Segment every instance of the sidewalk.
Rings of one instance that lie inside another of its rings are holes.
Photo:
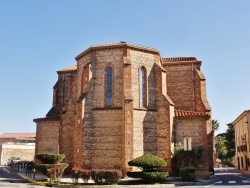
[[[123,179],[121,179],[118,184],[119,185],[108,185],[108,188],[165,188],[178,186],[191,185],[205,185],[210,183],[215,180],[213,175],[211,178],[207,180],[199,180],[195,182],[187,182],[181,181],[179,177],[168,177],[165,184],[144,184],[134,185],[130,182],[134,180],[129,178]],[[37,181],[48,179],[48,177],[42,174],[27,174],[25,170],[26,169],[19,169],[19,171],[12,169],[8,166],[6,166],[6,169],[17,174],[24,179],[32,183],[37,184]],[[61,186],[61,187],[68,188],[92,188],[96,187],[96,185],[73,185],[71,186]],[[61,177],[61,182],[66,183],[72,183],[72,179],[71,179],[70,175],[63,175],[62,179]],[[101,185],[97,188],[107,187],[107,185]],[[94,180],[89,180],[88,184],[89,183],[93,183],[94,184]],[[83,180],[79,179],[79,183],[84,183]],[[60,187],[60,186],[56,186],[59,187]]]

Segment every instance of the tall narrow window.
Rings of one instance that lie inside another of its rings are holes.
[[[146,107],[147,95],[147,80],[146,71],[145,67],[141,67],[139,71],[140,92],[140,107]]]
[[[106,104],[107,106],[111,106],[112,104],[112,67],[108,67],[106,70]]]

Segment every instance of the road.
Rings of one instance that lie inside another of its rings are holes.
[[[38,186],[28,182],[27,181],[23,179],[15,173],[9,170],[9,168],[5,166],[0,166],[0,186],[1,188],[3,187],[8,188],[12,187],[12,188],[16,187],[27,188],[39,188],[43,187],[44,188],[43,186]]]
[[[197,188],[245,188],[250,187],[250,172],[245,171],[241,171],[233,168],[216,168],[215,171],[215,177],[214,177],[212,182],[207,185],[197,186],[185,186],[185,188],[190,188],[188,187]]]

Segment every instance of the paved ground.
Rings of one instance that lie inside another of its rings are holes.
[[[156,184],[150,185],[146,184],[134,185],[130,185],[132,180],[133,179],[121,179],[119,183],[119,185],[110,185],[107,187],[111,188],[124,188],[122,187],[131,188],[163,188],[179,186],[188,185],[204,185],[208,184],[214,180],[212,175],[211,178],[208,180],[199,180],[196,182],[184,182],[180,180],[180,178],[173,177],[169,177],[166,182],[166,184]],[[25,170],[19,169],[19,171],[9,168],[11,167],[6,167],[7,169],[11,171],[15,171],[18,175],[27,180],[30,182],[35,183],[40,180],[43,180],[47,178],[45,175],[40,174],[36,174],[30,173],[32,174],[27,174]],[[72,183],[72,180],[70,176],[68,176],[64,175],[61,180],[63,182],[68,183],[66,182]],[[81,186],[80,185],[78,186],[75,185],[71,187],[78,188],[82,187],[87,188],[91,188],[96,187],[95,185],[91,186],[93,185],[85,186],[87,185]],[[105,186],[98,186],[98,188],[106,187],[108,186],[103,185]],[[79,179],[79,183],[83,183],[83,181]],[[88,183],[94,183],[93,181],[89,181]],[[68,188],[70,187],[68,186],[67,186]]]

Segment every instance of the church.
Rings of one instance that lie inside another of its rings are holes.
[[[81,164],[85,169],[102,168],[110,169],[121,168],[124,174],[132,168],[127,165],[129,161],[144,154],[151,154],[156,155],[166,160],[168,164],[167,171],[173,170],[172,160],[175,144],[188,140],[189,148],[201,146],[204,150],[199,172],[208,177],[209,169],[213,167],[213,133],[211,117],[211,109],[206,96],[206,80],[201,70],[201,61],[195,57],[179,57],[163,58],[157,49],[120,41],[122,42],[93,45],[75,57],[76,65],[57,71],[58,79],[53,88],[53,105],[44,118],[33,119],[36,124],[36,153],[61,153],[66,155],[64,161],[71,166]]]

